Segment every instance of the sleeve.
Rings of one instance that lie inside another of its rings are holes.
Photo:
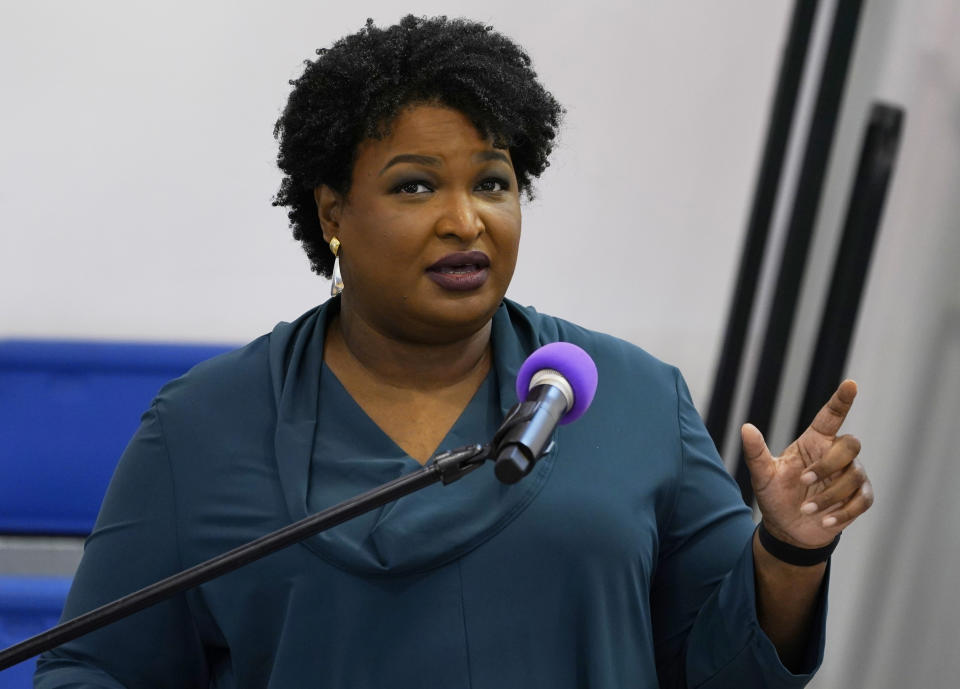
[[[739,488],[726,471],[695,407],[681,375],[677,372],[678,421],[682,455],[682,468],[672,510],[661,528],[659,558],[651,590],[651,605],[659,680],[662,689],[791,688],[806,686],[822,661],[825,639],[827,586],[823,587],[807,650],[802,674],[793,674],[782,664],[773,645],[760,626],[756,614],[752,537],[755,526],[749,509],[743,503]]]
[[[156,400],[141,420],[141,424],[123,454],[106,493],[94,530],[85,543],[84,553],[69,594],[62,617],[65,621],[182,570],[178,550],[174,481]],[[171,687],[207,687],[209,683],[203,648],[182,593],[41,655],[34,678],[34,689],[70,688]]]

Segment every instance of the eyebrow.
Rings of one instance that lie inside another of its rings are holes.
[[[438,158],[431,156],[412,154],[401,154],[391,158],[389,162],[379,171],[378,176],[382,175],[388,168],[396,164],[405,162],[419,164],[431,167],[442,167],[442,161]],[[491,160],[498,160],[510,164],[510,162],[506,155],[501,152],[493,150],[487,150],[476,153],[471,157],[478,162],[483,162]]]

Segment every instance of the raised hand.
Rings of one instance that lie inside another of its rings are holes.
[[[817,548],[829,544],[839,532],[870,507],[873,502],[873,490],[863,466],[857,458],[860,450],[860,440],[850,435],[837,435],[857,393],[856,382],[845,380],[799,438],[789,445],[779,457],[773,457],[758,428],[746,423],[741,430],[744,453],[756,498],[767,530],[776,538],[802,548]]]

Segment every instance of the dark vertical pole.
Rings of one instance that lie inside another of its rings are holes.
[[[755,382],[746,418],[766,434],[768,430],[781,380],[784,358],[791,333],[803,274],[835,132],[863,0],[839,0],[836,6],[826,57],[791,214]],[[748,470],[741,457],[736,468],[735,476],[746,503],[752,504],[754,498]]]
[[[864,138],[854,184],[847,211],[842,238],[834,265],[830,288],[821,321],[819,333],[795,430],[795,437],[804,431],[820,408],[840,383],[843,372],[891,176],[898,151],[904,114],[901,108],[878,103],[873,105]]]
[[[759,275],[780,180],[817,7],[818,0],[797,0],[794,6],[782,59],[760,168],[725,333],[706,417],[706,426],[716,446],[722,451],[731,410],[731,404],[740,369],[747,328],[751,317]]]

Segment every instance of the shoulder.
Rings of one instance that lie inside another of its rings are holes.
[[[280,322],[271,331],[260,336],[245,345],[198,363],[182,375],[170,381],[160,389],[154,401],[155,406],[166,417],[180,418],[201,415],[212,417],[262,415],[269,410],[271,417],[275,404],[275,380],[289,362],[289,354],[297,340],[305,337],[304,332],[312,332],[321,307],[316,307],[291,322]]]
[[[589,329],[564,319],[541,313],[532,308],[509,303],[507,308],[518,332],[527,329],[539,337],[534,347],[556,341],[570,342],[583,348],[597,364],[598,380],[596,394],[588,411],[576,423],[564,428],[566,446],[576,456],[603,457],[605,466],[628,485],[638,486],[650,491],[659,520],[665,520],[670,511],[683,475],[685,434],[682,424],[689,402],[682,376],[676,367],[661,360],[637,345],[612,335]]]
[[[521,305],[505,299],[504,304],[515,328],[528,330],[530,339],[535,340],[535,347],[557,341],[570,342],[583,348],[593,359],[597,365],[600,383],[609,389],[633,389],[641,386],[649,394],[675,396],[680,374],[676,367],[657,358],[638,345],[612,335],[589,329],[561,318],[539,312],[534,307]]]

